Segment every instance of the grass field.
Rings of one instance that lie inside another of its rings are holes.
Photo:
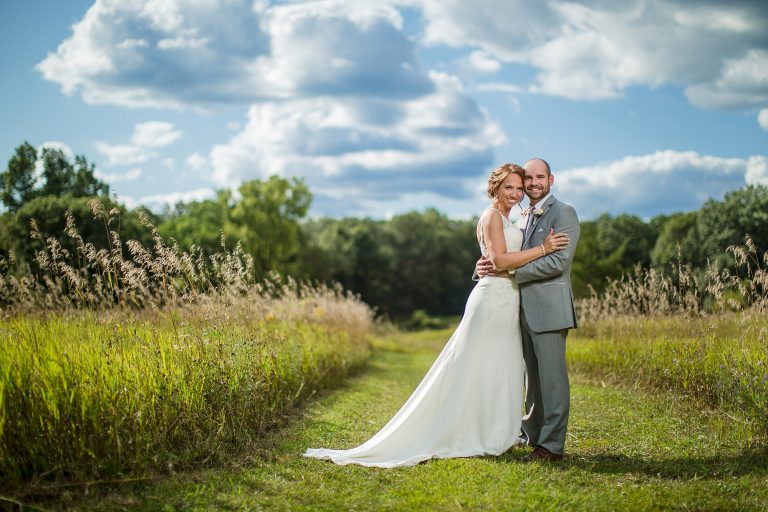
[[[351,371],[365,363],[370,355],[368,336],[372,312],[358,300],[329,290],[317,290],[313,296],[255,300],[247,297],[236,302],[161,311],[73,311],[42,316],[22,313],[0,322],[0,491],[20,495],[57,495],[57,486],[70,482],[141,477],[183,469],[221,464],[237,451],[247,449],[270,429],[282,423],[285,412],[322,388],[336,384]]]
[[[392,336],[375,341],[376,350],[365,371],[346,381],[340,388],[324,394],[302,411],[294,411],[285,428],[273,431],[261,440],[258,447],[234,456],[224,468],[190,470],[149,482],[89,486],[88,498],[82,499],[84,486],[74,486],[56,502],[43,504],[52,508],[130,510],[514,510],[765,510],[768,500],[768,456],[764,448],[749,441],[755,436],[745,415],[726,414],[683,395],[617,386],[580,373],[572,374],[572,410],[566,460],[557,464],[525,464],[518,461],[525,451],[517,448],[499,457],[428,461],[415,467],[386,470],[349,466],[343,467],[299,456],[308,447],[351,447],[365,440],[386,422],[415,387],[450,334],[450,330]]]

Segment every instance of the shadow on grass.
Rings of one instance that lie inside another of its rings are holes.
[[[552,469],[566,471],[574,469],[603,474],[632,474],[672,480],[701,479],[747,476],[768,476],[768,446],[757,449],[746,449],[739,453],[707,456],[685,456],[662,458],[635,456],[620,454],[599,454],[581,455],[577,453],[568,455],[561,461],[550,463],[534,463],[538,464],[548,464]],[[489,457],[486,459],[501,463],[514,463],[525,464],[520,460],[529,450],[513,449],[498,457]]]

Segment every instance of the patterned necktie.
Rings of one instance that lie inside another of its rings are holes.
[[[533,214],[534,206],[529,206],[527,210],[527,218],[525,230],[524,235],[525,239],[527,239],[529,235],[533,222],[534,216]]]

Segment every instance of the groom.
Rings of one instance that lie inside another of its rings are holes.
[[[565,346],[568,329],[576,327],[576,321],[570,277],[571,268],[580,233],[579,222],[575,211],[571,206],[557,200],[550,192],[554,179],[548,163],[539,157],[525,162],[525,191],[530,200],[530,205],[518,222],[518,226],[523,232],[523,249],[540,246],[552,228],[556,233],[563,232],[568,234],[570,242],[566,249],[548,254],[513,271],[520,288],[522,306],[520,315],[524,356],[527,372],[527,381],[525,403],[526,413],[522,425],[524,441],[535,449],[522,460],[529,461],[562,459],[569,415],[570,392],[565,360]],[[482,276],[493,272],[493,265],[482,257],[477,266],[477,273]]]

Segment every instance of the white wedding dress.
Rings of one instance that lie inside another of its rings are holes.
[[[380,467],[410,466],[431,458],[469,457],[486,454],[497,455],[506,451],[518,441],[523,413],[524,381],[524,366],[519,318],[519,289],[514,278],[485,277],[478,282],[468,298],[462,320],[431,368],[411,396],[389,422],[373,437],[358,447],[344,450],[324,449],[308,449],[303,456],[333,461],[338,464],[355,464]],[[522,243],[522,232],[502,215],[507,251],[518,251]],[[487,250],[481,235],[480,251],[487,256]]]

